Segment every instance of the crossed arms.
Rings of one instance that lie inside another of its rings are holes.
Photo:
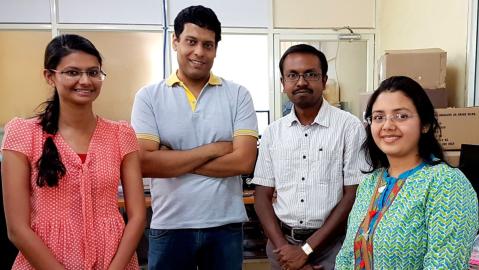
[[[140,151],[140,156],[142,171],[144,177],[168,178],[175,177],[190,173],[219,178],[251,173],[253,171],[256,159],[257,143],[256,137],[245,135],[243,136],[235,136],[232,142],[216,142],[204,145],[188,150],[179,150],[169,149],[160,145],[160,143],[151,140],[139,139]]]

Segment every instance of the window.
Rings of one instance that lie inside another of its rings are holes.
[[[254,104],[256,110],[270,110],[269,101],[269,92],[268,50],[267,35],[227,34],[222,34],[222,39],[219,43],[216,57],[212,71],[216,75],[243,85],[250,91]],[[176,53],[172,48],[171,53],[172,71],[176,71],[178,67]]]

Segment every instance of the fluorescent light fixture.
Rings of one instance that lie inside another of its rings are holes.
[[[353,41],[354,40],[359,40],[361,39],[361,35],[360,34],[352,33],[341,33],[339,34],[338,35],[338,39],[341,40]]]

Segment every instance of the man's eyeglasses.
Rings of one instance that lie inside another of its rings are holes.
[[[286,74],[283,78],[285,81],[292,82],[296,82],[301,78],[299,77],[303,77],[304,80],[309,81],[317,81],[321,79],[322,75],[321,73],[311,72],[307,72],[302,74],[296,73],[290,73]]]
[[[73,70],[57,71],[59,70],[50,69],[50,71],[61,74],[65,79],[72,81],[77,81],[81,79],[82,74],[86,74],[88,78],[98,81],[103,81],[106,77],[106,73],[99,69],[93,69],[85,71]]]
[[[394,122],[398,122],[399,123],[404,122],[412,118],[417,116],[417,114],[400,113],[397,113],[389,115],[381,114],[373,114],[373,115],[366,118],[366,120],[369,125],[374,124],[381,124],[385,123],[388,119]]]

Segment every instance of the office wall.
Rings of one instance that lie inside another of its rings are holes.
[[[106,118],[114,120],[130,120],[130,116],[135,94],[141,87],[161,80],[163,72],[161,63],[163,46],[162,44],[163,34],[154,32],[121,32],[99,31],[61,31],[63,32],[78,34],[87,38],[92,41],[103,56],[103,69],[107,73],[107,77],[103,84],[100,96],[94,103],[94,111],[99,115]]]
[[[46,45],[51,38],[51,31],[0,31],[0,127],[11,119],[16,116],[25,117],[32,117],[35,113],[35,108],[49,97],[53,93],[43,77],[43,56]]]
[[[95,112],[103,117],[115,120],[129,120],[134,96],[138,89],[147,84],[160,80],[163,71],[161,66],[162,42],[163,34],[152,32],[131,32],[65,31],[63,32],[81,34],[91,40],[102,54],[104,62],[103,68],[107,74],[107,79],[104,81],[101,94],[94,104]],[[45,48],[51,37],[51,31],[0,31],[0,127],[14,117],[30,117],[35,115],[35,109],[52,94],[52,89],[48,86],[43,77],[43,56]]]
[[[468,0],[458,0],[454,1],[440,0],[406,0],[396,1],[378,0],[378,16],[376,41],[376,59],[378,59],[385,50],[392,49],[404,49],[427,48],[437,47],[447,51],[447,65],[446,86],[449,93],[449,104],[453,106],[464,106],[466,97],[465,93],[466,89],[466,68],[468,9]]]

